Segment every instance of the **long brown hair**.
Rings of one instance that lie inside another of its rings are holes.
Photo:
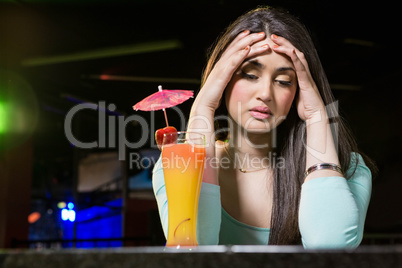
[[[261,7],[248,12],[240,17],[230,25],[215,45],[203,74],[202,83],[203,85],[214,66],[228,46],[238,34],[249,29],[252,33],[264,31],[267,37],[273,34],[286,38],[299,50],[303,52],[309,65],[310,71],[325,104],[330,118],[331,128],[333,132],[338,149],[338,155],[343,170],[348,170],[352,152],[358,152],[357,144],[343,120],[338,113],[333,94],[310,35],[302,23],[295,17],[284,11],[269,7]],[[292,105],[286,120],[278,127],[277,134],[281,139],[277,148],[279,156],[284,158],[285,167],[274,169],[274,191],[269,244],[285,245],[301,243],[298,221],[298,215],[301,187],[305,170],[306,152],[305,145],[306,137],[305,122],[298,117],[296,105]],[[225,110],[225,101],[221,101],[221,110]],[[223,134],[222,130],[217,130],[216,133]],[[367,159],[366,163],[370,165],[371,161]],[[216,137],[220,139],[225,137]]]

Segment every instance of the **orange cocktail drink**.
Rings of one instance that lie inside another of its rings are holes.
[[[193,247],[198,245],[197,238],[197,219],[199,195],[200,191],[205,160],[205,153],[204,136],[198,133],[182,132],[178,132],[175,140],[173,142],[171,137],[163,138],[168,142],[162,146],[162,161],[168,204],[168,235],[166,247]]]

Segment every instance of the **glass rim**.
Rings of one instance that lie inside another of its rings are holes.
[[[177,134],[177,135],[189,133],[190,134],[195,134],[205,137],[205,134],[201,133],[202,132],[190,131],[175,131],[177,132],[172,132],[164,133],[163,136],[171,134]]]
[[[174,135],[174,138],[175,142],[180,141],[193,141],[192,143],[196,142],[194,143],[202,142],[198,145],[205,145],[206,139],[205,134],[199,132],[193,131],[179,131],[175,132],[171,132],[165,133],[163,135],[163,142],[165,139],[165,137],[169,137]],[[168,144],[173,142],[169,141]],[[188,135],[189,133],[190,137]]]

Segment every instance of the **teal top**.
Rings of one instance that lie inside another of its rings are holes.
[[[350,167],[345,173],[345,177],[352,175],[348,180],[339,176],[317,178],[307,181],[302,185],[299,212],[299,225],[303,246],[307,248],[353,248],[358,246],[362,239],[365,219],[371,194],[371,173],[360,155],[353,153]],[[251,226],[238,221],[229,215],[221,206],[220,193],[220,186],[206,183],[202,183],[200,194],[197,227],[197,238],[200,245],[268,245],[270,229]],[[165,236],[167,237],[168,219],[168,206],[162,166],[160,159],[156,164],[153,171],[153,187]],[[357,168],[353,174],[356,160],[358,161]]]

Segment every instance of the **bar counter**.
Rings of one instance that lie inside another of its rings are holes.
[[[0,250],[0,267],[8,268],[27,267],[38,267],[42,268],[55,267],[61,268],[92,267],[100,268],[105,267],[109,268],[120,267],[212,267],[330,267],[402,267],[402,244],[393,246],[362,246],[353,250],[307,250],[297,246],[201,246],[195,249],[170,249],[162,247],[141,247],[106,249],[79,249],[41,250]]]

